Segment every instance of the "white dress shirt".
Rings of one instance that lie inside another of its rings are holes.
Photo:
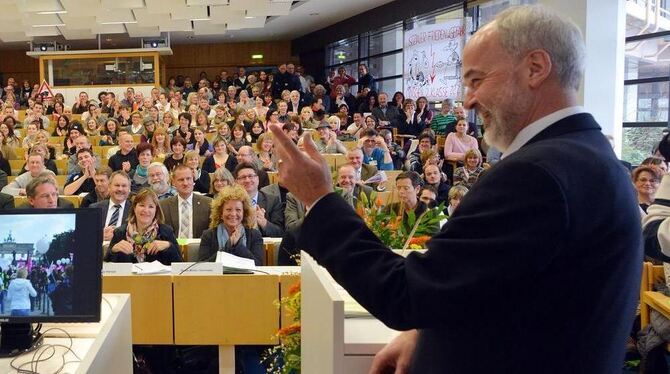
[[[109,226],[109,223],[115,209],[114,205],[116,205],[117,204],[110,199],[109,202],[108,209],[105,222],[105,227]],[[121,225],[123,220],[126,201],[122,201],[124,202],[119,203],[120,206],[118,219],[115,227],[117,227]]]

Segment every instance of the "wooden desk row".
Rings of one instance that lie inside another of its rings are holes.
[[[278,310],[274,303],[280,296],[287,295],[288,289],[299,280],[299,267],[285,267],[285,274],[223,275],[143,275],[121,276],[109,275],[103,276],[103,293],[127,293],[131,295],[132,328],[133,344],[218,345],[222,346],[245,345],[271,345],[279,343],[274,336],[282,323],[289,323],[290,317]]]

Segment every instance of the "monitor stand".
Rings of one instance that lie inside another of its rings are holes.
[[[43,335],[32,328],[32,324],[28,323],[0,323],[0,357],[9,357],[14,356],[31,351],[42,345],[43,341]]]

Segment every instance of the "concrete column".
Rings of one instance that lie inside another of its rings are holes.
[[[580,104],[584,106],[588,112],[592,113],[602,128],[604,134],[614,136],[616,154],[620,155],[622,143],[624,59],[626,18],[625,9],[625,0],[583,0],[577,1],[555,0],[538,0],[538,3],[553,9],[568,17],[580,27],[586,43],[586,59],[584,79],[579,94]]]

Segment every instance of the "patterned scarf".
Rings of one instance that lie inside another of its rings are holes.
[[[137,230],[136,225],[130,222],[127,223],[126,239],[133,244],[134,255],[138,263],[141,263],[145,261],[146,249],[150,243],[151,243],[155,240],[158,233],[158,223],[155,219],[147,228],[143,234],[140,234]]]

